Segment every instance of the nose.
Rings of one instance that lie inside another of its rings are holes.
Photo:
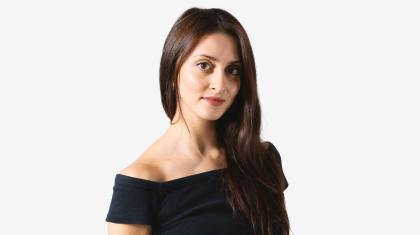
[[[226,76],[224,72],[225,71],[220,71],[220,69],[216,71],[215,72],[211,78],[210,86],[212,90],[216,90],[217,92],[222,91],[224,91],[226,88]]]

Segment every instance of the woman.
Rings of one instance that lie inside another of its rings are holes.
[[[206,9],[193,7],[185,11],[177,20],[166,38],[160,64],[160,83],[162,103],[171,124],[164,134],[148,148],[131,164],[116,174],[111,203],[107,216],[109,234],[144,234],[187,235],[254,234],[269,235],[289,234],[289,222],[283,192],[288,184],[283,172],[279,153],[272,143],[260,139],[261,114],[257,90],[255,63],[251,46],[247,34],[236,18],[226,11],[218,8]]]

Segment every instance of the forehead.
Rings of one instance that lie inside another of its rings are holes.
[[[203,36],[198,43],[191,53],[189,57],[195,59],[200,58],[203,56],[208,56],[210,59],[221,62],[228,62],[239,61],[239,56],[238,45],[233,37],[225,33],[218,32],[209,35]]]

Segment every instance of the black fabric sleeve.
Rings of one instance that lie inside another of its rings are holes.
[[[149,182],[146,182],[139,179],[119,174],[117,174],[115,178],[115,185],[114,183],[112,198],[106,218],[107,223],[108,222],[130,224],[153,224],[157,208],[158,188],[153,185]]]
[[[270,151],[274,153],[277,158],[275,159],[277,159],[281,169],[283,175],[284,181],[285,182],[284,189],[286,189],[287,188],[289,184],[285,175],[283,171],[282,162],[281,157],[279,152],[274,145],[270,141],[266,141],[269,145]]]

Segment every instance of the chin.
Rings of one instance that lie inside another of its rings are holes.
[[[206,113],[208,114],[201,115],[200,114],[201,118],[208,120],[215,120],[219,119],[222,115],[223,114],[213,113]]]
[[[226,111],[226,108],[224,107],[225,103],[220,106],[213,109],[206,104],[204,105],[202,106],[201,104],[196,110],[196,114],[203,119],[211,121],[214,121],[220,119]],[[207,101],[202,100],[205,102]]]
[[[215,121],[221,118],[223,114],[224,113],[217,112],[212,111],[214,112],[212,112],[208,111],[206,112],[198,115],[201,117],[201,118],[209,121]]]

